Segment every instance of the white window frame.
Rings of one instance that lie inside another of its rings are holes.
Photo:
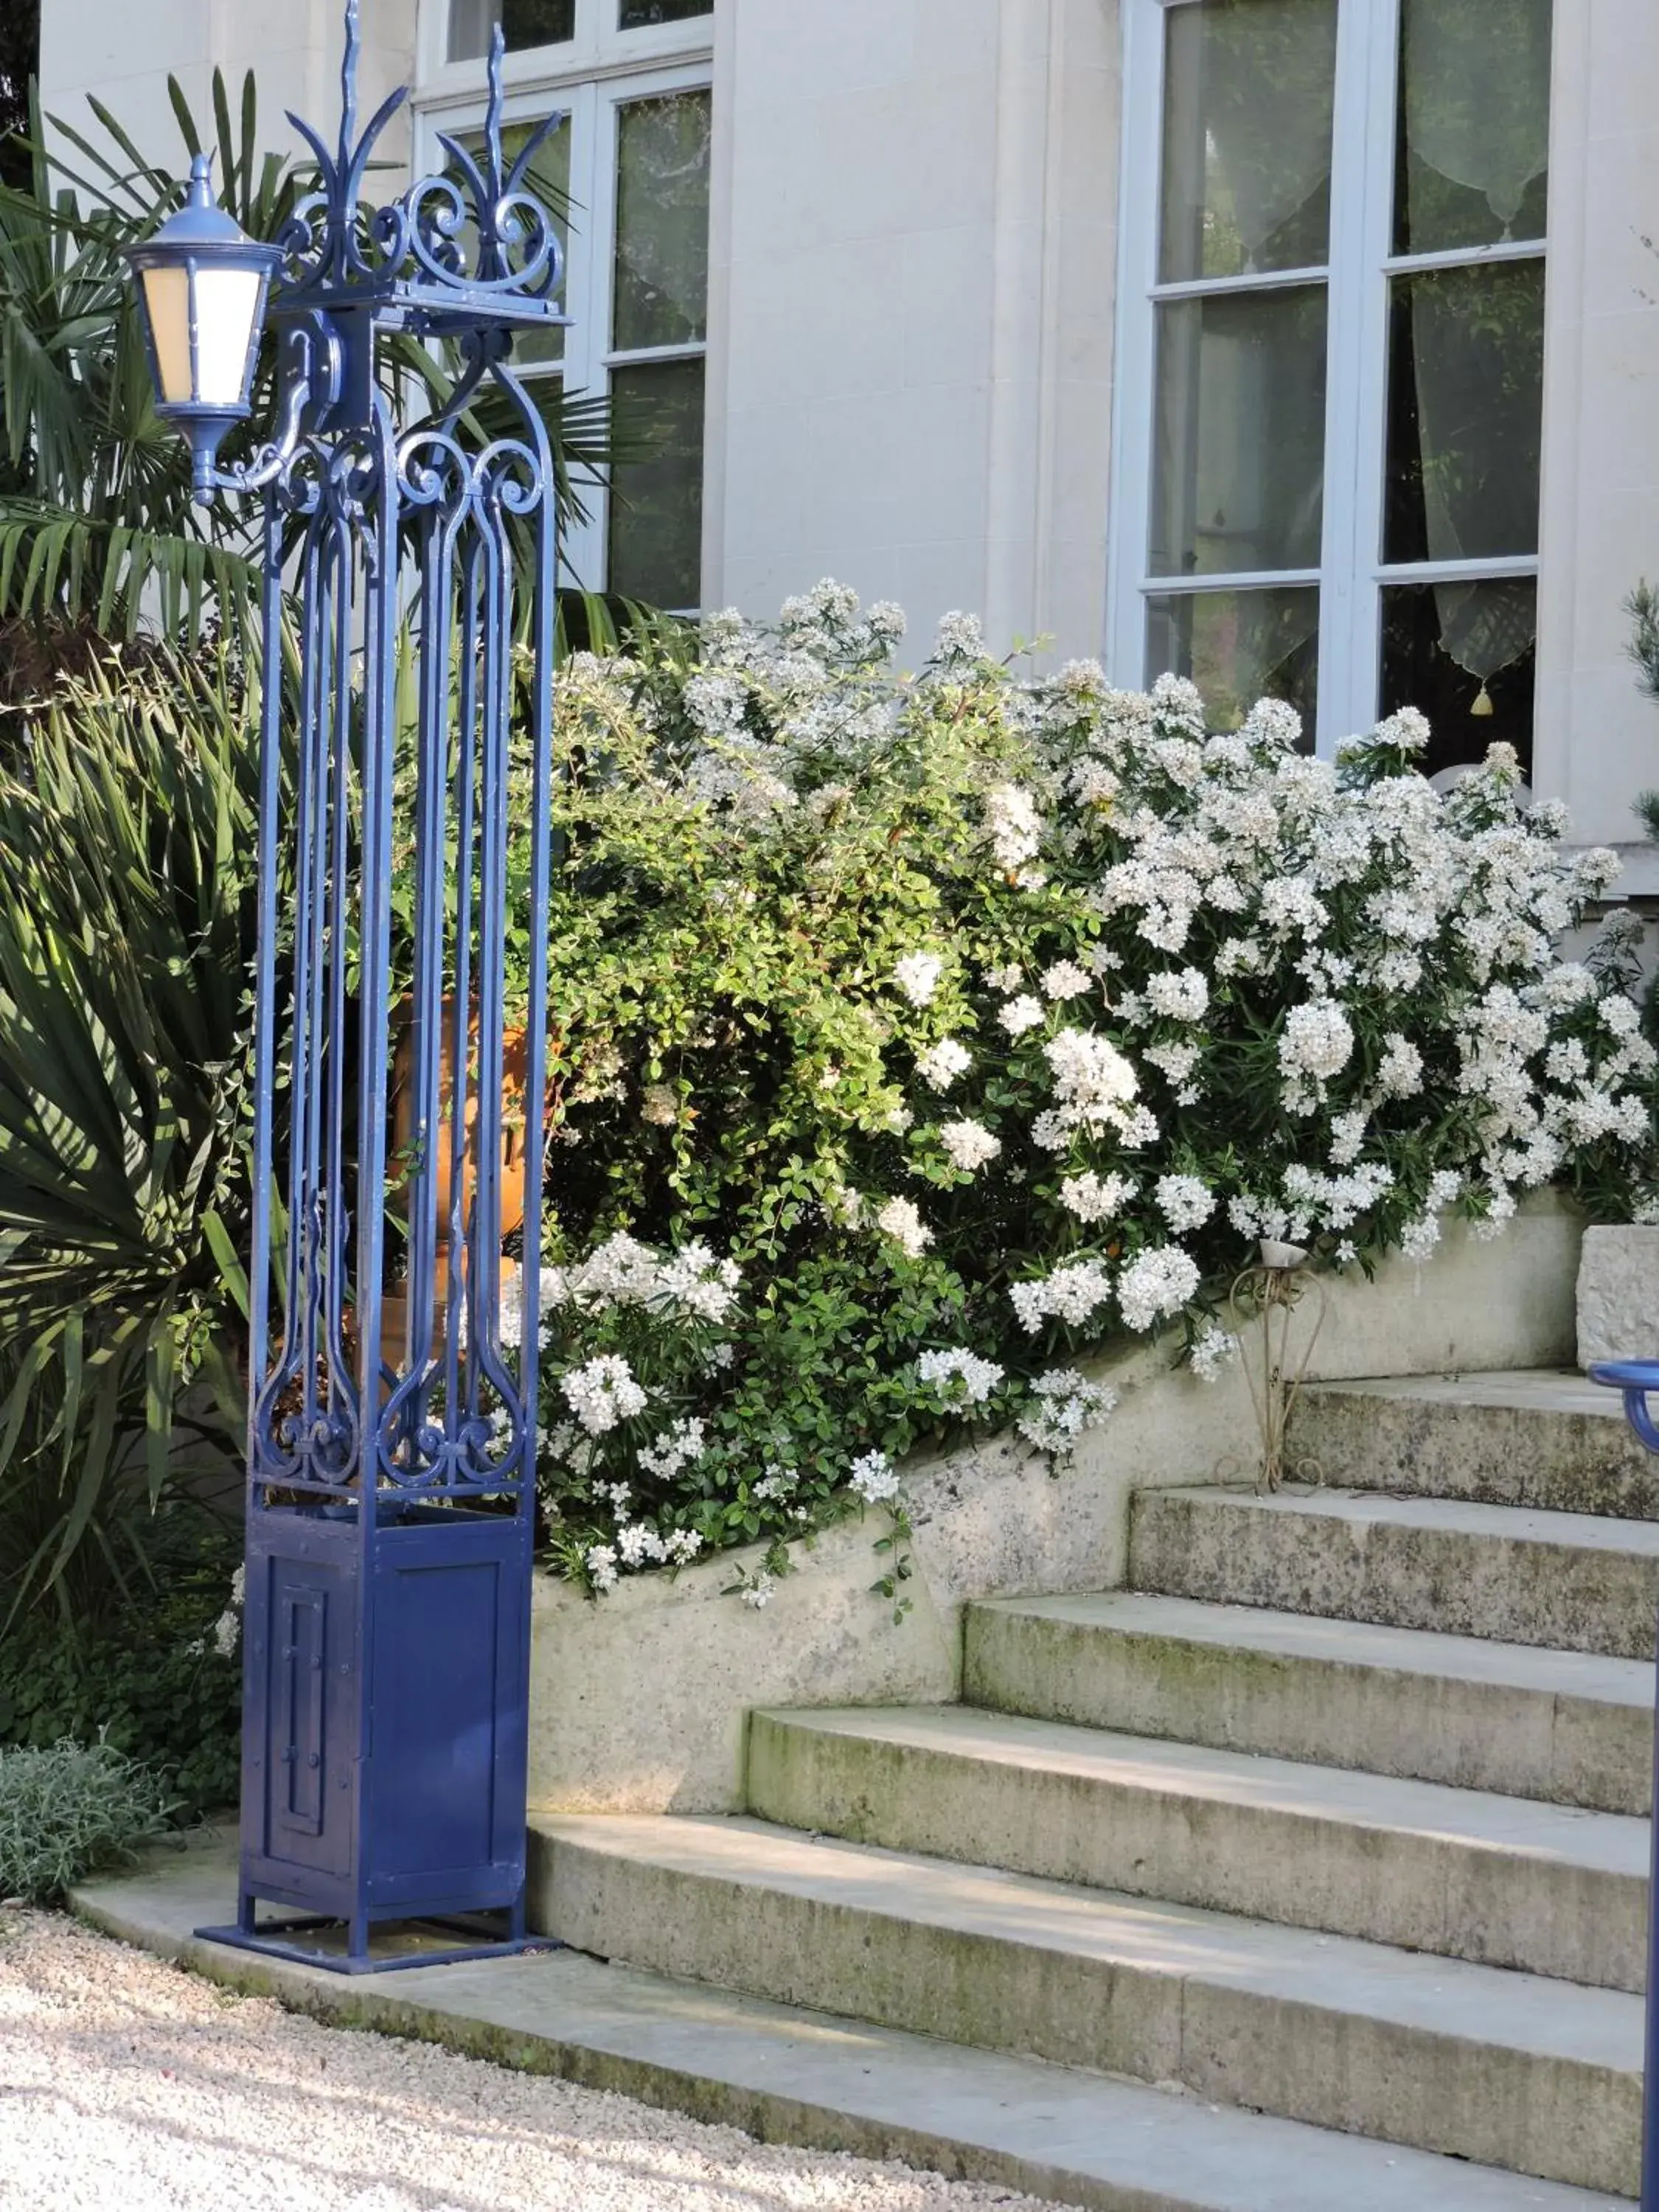
[[[569,317],[562,362],[527,365],[526,380],[560,375],[569,392],[608,396],[616,369],[641,363],[707,357],[707,336],[686,343],[643,349],[612,348],[618,110],[637,100],[687,91],[712,91],[713,15],[625,32],[615,29],[618,0],[577,0],[576,38],[559,45],[509,52],[503,58],[504,121],[514,124],[565,112],[570,140],[570,239],[564,304]],[[485,118],[485,60],[447,61],[448,0],[422,0],[416,45],[426,68],[418,77],[413,102],[415,174],[426,174],[444,163],[438,135],[481,129]],[[609,487],[588,482],[577,486],[588,518],[567,530],[561,550],[561,583],[600,591],[608,584]]]
[[[1548,258],[1548,237],[1404,257],[1392,252],[1400,0],[1339,0],[1328,264],[1227,278],[1158,283],[1165,25],[1169,9],[1202,0],[1124,0],[1123,140],[1120,205],[1126,211],[1119,269],[1105,659],[1113,682],[1137,689],[1146,680],[1147,599],[1208,590],[1317,586],[1320,595],[1316,750],[1328,758],[1342,738],[1376,720],[1381,672],[1382,591],[1391,584],[1538,576],[1540,555],[1390,565],[1382,560],[1387,427],[1389,321],[1392,280],[1420,270]],[[1148,571],[1155,437],[1157,311],[1161,301],[1321,282],[1327,291],[1327,398],[1320,567],[1237,574],[1152,577]]]

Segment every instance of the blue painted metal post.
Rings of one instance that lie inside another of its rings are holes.
[[[264,497],[264,665],[240,1892],[235,1925],[204,1933],[356,1972],[520,1948],[525,1940],[528,1638],[533,1530],[556,556],[554,465],[544,422],[510,366],[514,332],[557,323],[562,258],[552,220],[524,183],[551,118],[507,164],[501,148],[501,32],[495,33],[483,148],[442,140],[452,167],[376,210],[359,200],[366,165],[402,91],[356,134],[357,0],[349,0],[337,144],[292,118],[315,152],[321,181],[271,250],[209,213],[204,164],[190,209],[136,252],[158,390],[195,447],[198,487]],[[215,453],[229,420],[246,414],[259,309],[246,287],[267,276],[281,346],[279,427],[251,463],[221,469]],[[376,341],[386,331],[452,346],[462,364],[451,396],[410,427],[395,420]],[[520,1107],[526,1169],[517,1329],[503,1329],[503,1136]],[[207,389],[199,325],[237,299],[248,306],[247,363],[235,392]],[[413,976],[393,990],[392,887],[404,865],[412,872]],[[526,790],[533,864],[514,912],[507,843]],[[399,730],[396,681],[401,635],[414,652],[417,727]],[[376,1925],[418,1921],[447,1929],[417,1948],[373,1948]],[[530,945],[527,1003],[508,1005],[508,932]],[[524,1025],[523,1099],[506,1098],[507,1024]],[[283,682],[288,593],[298,603],[298,680]],[[482,433],[472,405],[488,392],[506,402],[507,434]],[[399,1080],[410,1143],[395,1157],[389,1127]],[[186,273],[189,343],[165,324]]]
[[[1656,1724],[1654,1771],[1653,1844],[1650,1869],[1644,2051],[1644,2134],[1640,2212],[1659,2212],[1659,1728]],[[1621,1390],[1626,1419],[1648,1451],[1659,1454],[1659,1428],[1648,1405],[1649,1392],[1659,1391],[1659,1360],[1594,1364],[1587,1370],[1593,1382]]]

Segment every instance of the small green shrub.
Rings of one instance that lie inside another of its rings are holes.
[[[132,1858],[139,1844],[166,1832],[173,1808],[164,1783],[154,1771],[102,1741],[83,1746],[66,1738],[50,1747],[0,1750],[0,1894],[45,1904],[58,1898],[68,1886],[92,1873]]]
[[[0,1745],[45,1751],[63,1739],[104,1741],[115,1752],[143,1763],[160,1777],[180,1820],[216,1810],[235,1802],[239,1791],[240,1652],[222,1650],[214,1631],[226,1604],[236,1556],[232,1532],[210,1528],[163,1553],[164,1588],[115,1614],[105,1626],[92,1633],[43,1609],[16,1622],[5,1634],[0,1679]]]

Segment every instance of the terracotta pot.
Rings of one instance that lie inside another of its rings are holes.
[[[527,1165],[525,1129],[528,1037],[522,1026],[506,1030],[503,1037],[500,1173],[501,1239],[506,1240],[523,1224]],[[453,1092],[454,1001],[446,999],[443,1010],[440,1072],[440,1111],[433,1139],[438,1213],[438,1260],[441,1281],[447,1279],[447,1248],[452,1213],[452,1102]],[[414,1139],[413,1039],[407,1006],[402,1009],[392,1073],[394,1153],[407,1157]],[[469,1027],[468,1094],[465,1112],[467,1139],[462,1163],[461,1219],[465,1222],[476,1187],[478,1052],[478,1023],[475,1015]]]

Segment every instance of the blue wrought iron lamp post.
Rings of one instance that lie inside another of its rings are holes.
[[[533,1522],[556,521],[550,437],[509,362],[514,333],[558,324],[562,256],[552,219],[524,181],[554,118],[504,165],[498,30],[482,151],[443,140],[452,168],[375,210],[359,198],[369,155],[402,91],[356,136],[357,3],[349,0],[337,146],[291,117],[316,154],[320,179],[273,246],[250,240],[214,204],[205,160],[194,163],[188,204],[132,253],[160,407],[191,438],[195,497],[257,494],[264,501],[263,708],[240,1901],[234,1925],[203,1933],[355,1972],[524,1947],[529,1602]],[[525,1022],[523,1130],[527,1167],[517,1330],[503,1330],[502,1143],[508,1018]],[[377,353],[383,332],[450,343],[461,359],[451,396],[410,428],[399,425]],[[219,465],[225,430],[246,414],[266,295],[281,339],[275,434],[247,463]],[[413,984],[404,999],[392,984],[394,820],[412,823]],[[509,767],[526,777],[533,860],[521,912],[509,913]],[[411,637],[419,719],[410,757],[400,757],[396,674],[402,632]],[[508,923],[530,944],[527,1006],[507,1006]],[[508,403],[508,434],[479,432],[472,404],[491,389]],[[377,1924],[435,1923],[421,1948],[371,1943]],[[387,1124],[398,1067],[412,1142],[395,1158]],[[298,612],[298,682],[282,681],[286,592]]]
[[[1644,2066],[1644,2136],[1640,2212],[1659,2212],[1659,1734],[1656,1732],[1653,1850],[1650,1866]],[[1659,1361],[1595,1362],[1587,1370],[1591,1381],[1621,1391],[1626,1419],[1640,1441],[1649,1452],[1659,1453],[1659,1426],[1648,1403],[1650,1393],[1659,1392]]]

